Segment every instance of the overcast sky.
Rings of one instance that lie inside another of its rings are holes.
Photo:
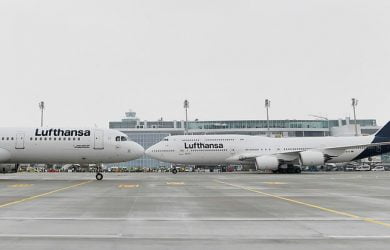
[[[358,118],[374,118],[380,125],[390,119],[390,1],[360,0],[276,0],[260,1],[166,0],[156,1],[146,0],[68,1],[0,0],[0,7],[0,126],[38,126],[40,122],[38,101],[46,101],[45,122],[47,126],[91,126],[108,127],[108,121],[121,119],[125,111],[132,108],[142,120],[155,120],[159,118],[180,120],[184,118],[183,102],[186,97],[190,102],[189,118],[202,120],[215,119],[265,119],[264,98],[271,99],[270,119],[312,119],[308,114],[325,115],[332,119],[352,115],[351,97],[359,99]]]

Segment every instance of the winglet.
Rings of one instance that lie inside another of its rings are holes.
[[[386,125],[381,128],[375,135],[375,137],[390,137],[390,120]]]

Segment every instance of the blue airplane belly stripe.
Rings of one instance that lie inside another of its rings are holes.
[[[388,153],[390,152],[390,145],[383,145],[379,146],[375,146],[366,148],[363,152],[353,159],[354,160],[358,160],[366,158],[383,154]],[[388,137],[375,137],[372,143],[390,142],[390,138]]]

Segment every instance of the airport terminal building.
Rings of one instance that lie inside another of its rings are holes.
[[[109,128],[118,130],[128,135],[130,139],[140,144],[146,149],[151,146],[160,141],[165,137],[171,135],[183,135],[186,127],[186,122],[182,120],[178,120],[166,121],[162,119],[155,121],[150,121],[142,120],[136,117],[136,112],[130,111],[125,113],[125,117],[120,121],[113,121],[109,122]],[[269,120],[270,133],[272,137],[315,137],[333,135],[331,136],[354,135],[354,122],[348,118],[343,119],[331,120]],[[194,121],[188,121],[188,130],[189,134],[233,134],[262,135],[266,136],[268,129],[266,120],[218,120],[202,121],[196,120]],[[168,166],[171,164],[163,163],[145,156],[137,160],[116,165],[122,167],[149,167],[156,168],[162,166]],[[375,119],[364,119],[362,120],[357,120],[358,126],[358,133],[367,135],[375,133],[380,127],[377,124]]]

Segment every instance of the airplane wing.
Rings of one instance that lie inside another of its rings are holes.
[[[358,149],[364,147],[362,148],[374,147],[386,145],[390,145],[389,141],[385,142],[381,142],[365,144],[346,145],[342,146],[335,147],[317,148],[310,149],[311,151],[315,151],[322,152],[326,157],[330,159],[339,156],[344,153],[345,153],[345,150],[352,149]],[[296,151],[291,151],[280,153],[270,154],[273,155],[278,159],[285,162],[291,162],[296,160],[299,159],[299,153],[303,152],[308,150],[294,150]],[[263,155],[259,154],[255,154],[252,153],[248,154],[243,154],[236,156],[238,161],[255,161],[257,156],[258,157]]]

